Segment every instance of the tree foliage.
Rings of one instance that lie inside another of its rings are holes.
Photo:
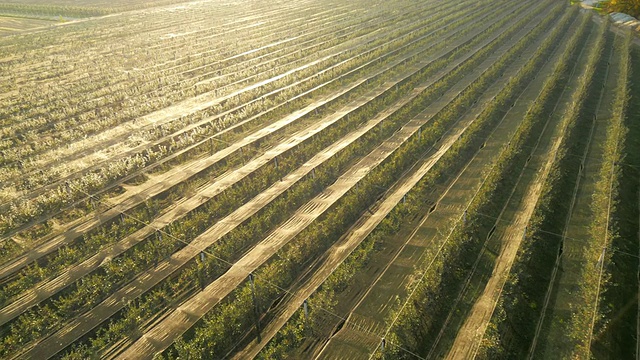
[[[605,3],[605,10],[608,12],[619,12],[628,14],[637,18],[640,17],[640,0],[611,0]]]

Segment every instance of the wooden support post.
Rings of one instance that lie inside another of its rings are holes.
[[[162,240],[162,236],[159,230],[156,230],[155,233],[156,240],[154,241],[153,237],[150,238],[151,243],[153,247],[154,253],[155,251],[154,264],[155,268],[158,264],[160,256],[159,249],[160,244],[159,244]]]
[[[250,287],[251,289],[253,302],[254,306],[255,326],[256,326],[257,338],[258,342],[262,341],[261,337],[260,320],[258,301],[255,289],[254,276],[250,272],[249,277]]]
[[[305,321],[308,321],[309,317],[308,310],[308,301],[306,298],[303,302],[303,309],[304,313]]]
[[[200,268],[198,271],[198,278],[201,291],[203,291],[205,287],[205,272],[204,274],[205,268],[205,254],[204,252],[200,252]]]
[[[563,251],[564,239],[561,239],[560,244],[559,250],[558,253],[558,257],[559,259],[562,255]]]
[[[306,298],[303,302],[304,325],[305,331],[309,334],[311,334],[312,333],[310,325],[309,313],[308,308],[308,301]]]

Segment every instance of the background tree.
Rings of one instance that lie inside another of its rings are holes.
[[[640,17],[640,0],[611,0],[606,2],[604,8],[608,12],[619,12],[628,14],[637,18]]]

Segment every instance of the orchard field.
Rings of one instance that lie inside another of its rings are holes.
[[[0,358],[13,359],[441,359],[640,359],[640,47],[637,39],[598,16],[563,1],[210,0],[190,1],[17,0],[0,2],[0,21],[24,22],[0,40]]]

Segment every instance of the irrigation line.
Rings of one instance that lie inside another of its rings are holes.
[[[603,162],[605,161],[600,158],[595,157],[591,156],[584,156],[579,154],[566,152],[568,153],[563,154],[566,156],[575,157],[582,159],[584,159],[583,161],[589,160],[591,161],[595,161],[597,165],[599,163],[605,163]],[[616,160],[615,165],[623,166],[635,169],[640,170],[640,166],[625,162],[621,161],[617,161]],[[522,148],[531,148],[531,146],[524,146],[523,144]],[[599,119],[602,121],[606,121],[606,119]]]
[[[637,258],[635,259],[640,259],[640,256],[624,251],[615,249],[616,248],[612,248],[608,251],[618,253],[629,256],[630,257]]]
[[[584,239],[576,238],[565,236],[561,234],[549,231],[541,230],[536,230],[539,232],[545,233],[550,235],[554,235],[560,237],[564,240],[576,241],[585,243],[589,241],[589,239]],[[511,222],[507,220],[497,218],[496,216],[489,215],[484,213],[476,212],[473,214],[476,215],[496,220],[507,224],[511,224]],[[609,251],[624,254],[628,256],[640,259],[640,251],[638,255],[627,252],[613,248],[610,248]],[[456,205],[456,203],[447,203],[439,202],[440,205]],[[640,195],[639,197],[639,204],[640,202]]]
[[[536,230],[539,232],[545,233],[550,235],[554,235],[561,238],[565,240],[575,241],[584,243],[589,242],[589,239],[582,239],[565,236],[561,234],[549,231],[541,230]],[[638,258],[640,259],[639,255],[632,254],[624,251],[612,248],[608,251],[629,255],[627,256]],[[475,214],[484,217],[498,220],[497,217],[482,213],[477,212],[473,214]],[[510,223],[508,220],[500,219],[501,222]]]

